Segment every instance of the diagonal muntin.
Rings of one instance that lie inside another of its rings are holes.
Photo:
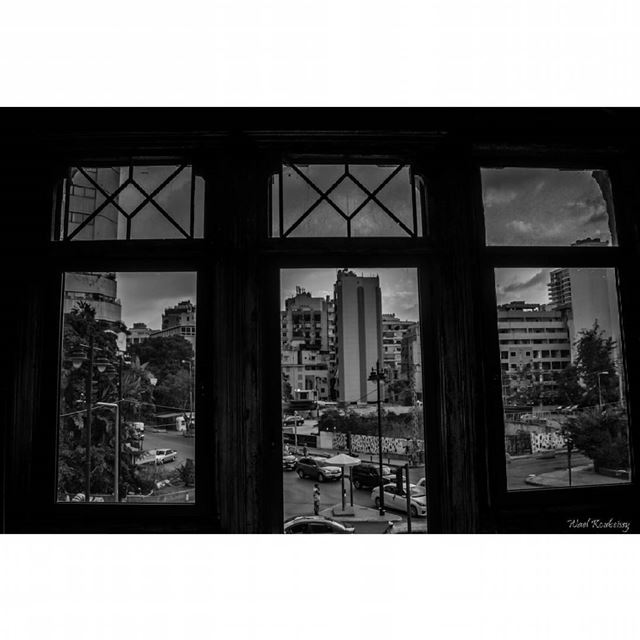
[[[130,239],[130,220],[150,202],[187,238],[191,237],[152,199],[188,165],[182,164],[174,171],[149,194],[131,177],[132,173],[133,165],[129,166],[129,177],[113,194],[109,194],[84,171],[82,167],[77,167],[80,172],[105,196],[105,201],[78,227],[65,240],[71,240],[101,212],[108,204],[112,203],[127,220],[127,239]],[[129,184],[133,185],[145,196],[145,200],[130,213],[128,213],[114,200]]]
[[[312,204],[289,228],[282,236],[286,237],[306,219],[319,205],[323,201],[327,201],[338,213],[341,217],[347,221],[349,217],[327,196],[333,191],[349,176],[346,171],[331,185],[327,191],[323,192],[293,164],[286,164],[297,172],[320,196],[317,201]]]
[[[114,194],[109,194],[80,167],[77,167],[81,174],[85,176],[105,197],[103,203],[98,207],[70,234],[65,237],[65,240],[70,241],[98,216],[99,213],[110,204],[112,204],[127,218],[127,214],[118,203],[114,199],[132,182],[129,178],[112,193]],[[66,204],[67,211],[70,201],[68,200]]]
[[[356,184],[367,193],[369,193],[369,197],[358,207],[350,217],[352,220],[366,204],[367,202],[372,201],[376,204],[410,236],[416,235],[385,205],[375,196],[386,184],[391,179],[402,169],[404,165],[400,165],[397,170],[393,172],[386,182],[379,186],[374,193],[369,192],[354,176],[350,175],[350,177],[354,182]]]

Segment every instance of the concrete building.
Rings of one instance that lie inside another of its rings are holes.
[[[412,323],[410,327],[405,331],[402,339],[401,352],[400,379],[410,381],[412,384],[416,400],[423,401],[422,368],[422,361],[420,331],[420,327],[419,323]]]
[[[154,334],[159,331],[151,329],[144,323],[134,323],[132,327],[129,329],[127,337],[127,346],[131,346],[133,344],[138,344],[145,341]]]
[[[387,381],[391,382],[399,379],[402,359],[402,342],[407,330],[415,324],[413,321],[400,320],[393,314],[382,314],[382,331],[383,353],[384,368]]]
[[[378,276],[365,277],[346,270],[339,270],[334,288],[334,296],[336,307],[336,322],[337,360],[336,364],[338,400],[347,403],[376,402],[376,383],[368,380],[371,369],[375,367],[377,361],[383,369],[381,291]]]
[[[285,310],[281,312],[281,363],[284,376],[291,386],[294,397],[309,396],[305,392],[312,391],[311,397],[316,400],[329,400],[332,396],[331,382],[334,378],[335,354],[335,303],[329,298],[315,297],[298,286],[294,296],[285,300]]]
[[[569,333],[563,312],[543,304],[528,304],[522,301],[516,301],[498,306],[498,327],[501,368],[504,373],[503,378],[503,395],[507,396],[525,382],[523,374],[531,375],[536,381],[541,383],[550,391],[554,391],[556,386],[552,379],[554,373],[567,367],[571,362],[571,354]]]
[[[615,270],[606,268],[562,268],[551,272],[548,286],[550,299],[554,308],[565,312],[572,350],[572,360],[576,357],[576,343],[582,330],[591,329],[596,321],[607,337],[611,337],[616,343],[616,359],[620,340],[620,331]]]
[[[90,180],[78,170],[74,169],[68,183],[68,191],[65,195],[68,199],[68,233],[72,232],[84,222],[86,218],[98,208],[106,199],[102,191],[95,186],[91,181],[96,183],[108,194],[114,193],[119,187],[121,183],[121,167],[87,167],[82,170],[92,179]],[[75,238],[79,240],[112,240],[125,237],[126,229],[126,220],[112,203],[102,209],[78,234]]]
[[[80,302],[87,302],[96,311],[96,319],[108,322],[115,325],[121,323],[121,304],[117,297],[117,283],[115,273],[91,272],[70,272],[65,274],[65,282],[63,304],[63,313],[68,313]]]
[[[150,334],[150,338],[167,337],[178,335],[189,341],[195,352],[196,336],[196,306],[188,300],[179,302],[175,307],[166,308],[162,316],[162,330]]]

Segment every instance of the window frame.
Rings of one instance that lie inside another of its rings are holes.
[[[637,314],[632,292],[638,281],[633,269],[640,261],[637,230],[631,219],[635,189],[629,182],[628,160],[623,153],[611,150],[555,149],[551,146],[533,153],[530,148],[505,148],[495,152],[485,146],[474,153],[476,189],[474,207],[481,222],[481,233],[477,239],[481,246],[484,299],[483,303],[484,359],[486,368],[487,424],[501,425],[488,433],[488,475],[497,521],[507,528],[534,531],[536,526],[527,528],[522,523],[530,521],[535,510],[548,509],[556,523],[564,522],[574,513],[629,513],[640,497],[640,482],[639,477],[640,443],[638,405],[627,391],[636,384],[633,373],[637,368],[640,354],[632,325]],[[543,268],[560,267],[614,268],[616,272],[618,307],[627,392],[625,396],[628,410],[631,482],[613,485],[558,488],[536,488],[508,491],[507,486],[504,435],[504,415],[502,402],[495,280],[495,268]],[[609,247],[567,246],[494,246],[486,245],[480,169],[503,167],[555,168],[571,170],[600,169],[607,171],[611,185],[616,230],[618,245]]]

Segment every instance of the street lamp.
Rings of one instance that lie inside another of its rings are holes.
[[[600,376],[603,375],[608,375],[609,371],[599,371],[601,372],[597,372],[598,392],[599,398],[599,409],[602,410],[602,404],[603,406],[602,399],[601,387]]]
[[[381,411],[381,403],[380,382],[385,380],[385,374],[380,369],[378,359],[375,369],[372,367],[368,381],[376,381],[377,395],[377,406],[378,428],[378,443],[379,465],[379,492],[380,496],[379,505],[379,515],[385,516],[384,503],[383,463],[382,442]]]
[[[119,403],[97,402],[97,406],[113,407],[116,411],[116,415],[114,431],[114,500],[117,504],[119,501],[120,452],[120,407]]]

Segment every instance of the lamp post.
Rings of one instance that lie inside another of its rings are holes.
[[[193,385],[192,361],[192,357],[188,360],[182,360],[181,363],[189,365],[189,412],[190,412],[188,424],[188,429],[190,429],[193,418],[193,389],[194,383]]]
[[[601,387],[600,376],[603,375],[608,375],[609,371],[599,371],[601,372],[597,372],[598,392],[599,398],[599,409],[602,410],[602,404],[603,406],[602,399]]]
[[[114,433],[114,500],[117,504],[119,501],[119,482],[120,460],[120,407],[119,402],[114,403],[102,402],[96,402],[97,406],[113,407],[116,411],[116,415]]]
[[[384,504],[384,494],[383,489],[384,485],[383,480],[383,463],[382,440],[381,411],[381,403],[380,382],[385,380],[385,375],[380,369],[378,359],[375,369],[372,368],[368,380],[376,382],[377,394],[377,406],[378,428],[378,446],[379,468],[379,492],[380,496],[379,503],[379,513],[382,517],[385,515]]]

